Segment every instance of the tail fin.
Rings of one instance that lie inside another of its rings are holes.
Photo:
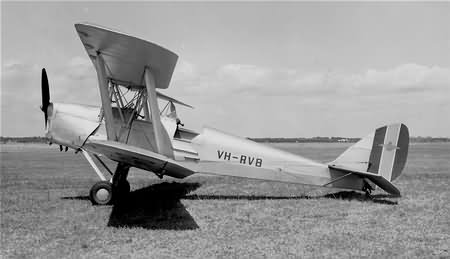
[[[329,164],[330,168],[348,172],[352,172],[367,178],[384,189],[397,189],[389,183],[397,178],[401,173],[405,165],[407,158],[409,143],[409,135],[408,128],[403,124],[392,124],[376,129],[374,133],[362,139],[354,145],[349,148],[335,160]]]
[[[409,144],[409,135],[408,128],[403,124],[394,124],[382,127],[377,129],[375,132],[367,171],[375,174],[379,174],[389,181],[392,181],[400,175],[405,165],[407,159]]]

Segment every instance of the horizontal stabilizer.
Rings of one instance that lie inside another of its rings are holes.
[[[378,174],[374,174],[369,172],[359,171],[353,169],[340,166],[333,165],[329,165],[329,168],[347,173],[351,173],[360,176],[360,177],[369,179],[371,181],[385,191],[391,194],[396,196],[400,196],[400,191],[390,182],[382,176]]]

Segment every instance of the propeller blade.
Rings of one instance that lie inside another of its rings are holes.
[[[47,127],[47,122],[48,118],[47,109],[50,103],[50,97],[48,80],[45,68],[43,68],[42,71],[41,82],[42,102],[41,110],[44,112],[45,123],[45,127]]]

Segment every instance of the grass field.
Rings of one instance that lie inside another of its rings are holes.
[[[29,144],[25,145],[9,144],[1,146],[1,258],[41,258],[80,257],[89,258],[132,257],[159,258],[172,257],[221,258],[366,257],[388,258],[393,257],[450,258],[450,143],[412,144],[405,172],[395,183],[402,192],[402,198],[392,198],[380,191],[375,191],[375,199],[369,200],[357,192],[292,184],[267,182],[224,177],[194,176],[184,180],[160,179],[143,171],[133,170],[129,177],[133,192],[126,198],[114,206],[92,206],[87,196],[90,188],[98,179],[81,154],[59,152],[56,146]],[[279,144],[274,146],[320,161],[330,161],[343,151],[349,144]]]

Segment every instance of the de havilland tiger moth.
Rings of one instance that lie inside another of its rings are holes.
[[[368,195],[377,186],[392,195],[399,196],[400,192],[392,183],[401,173],[406,163],[409,143],[409,135],[407,127],[400,123],[387,125],[379,128],[350,147],[332,162],[321,163],[207,127],[198,132],[189,129],[183,125],[177,115],[176,105],[191,106],[161,93],[156,89],[168,89],[178,57],[175,53],[153,43],[106,28],[86,23],[77,23],[75,28],[88,55],[96,69],[101,100],[101,107],[50,102],[49,86],[46,71],[42,68],[42,110],[45,116],[46,136],[48,141],[82,153],[97,174],[101,181],[94,184],[90,191],[90,198],[93,204],[109,204],[131,191],[127,177],[131,166],[154,173],[159,177],[170,176],[176,178],[184,178],[197,173],[228,176],[365,191]],[[112,171],[102,159],[106,158],[118,163]],[[108,179],[98,167],[93,158],[112,176]],[[168,102],[161,111],[157,100]]]

